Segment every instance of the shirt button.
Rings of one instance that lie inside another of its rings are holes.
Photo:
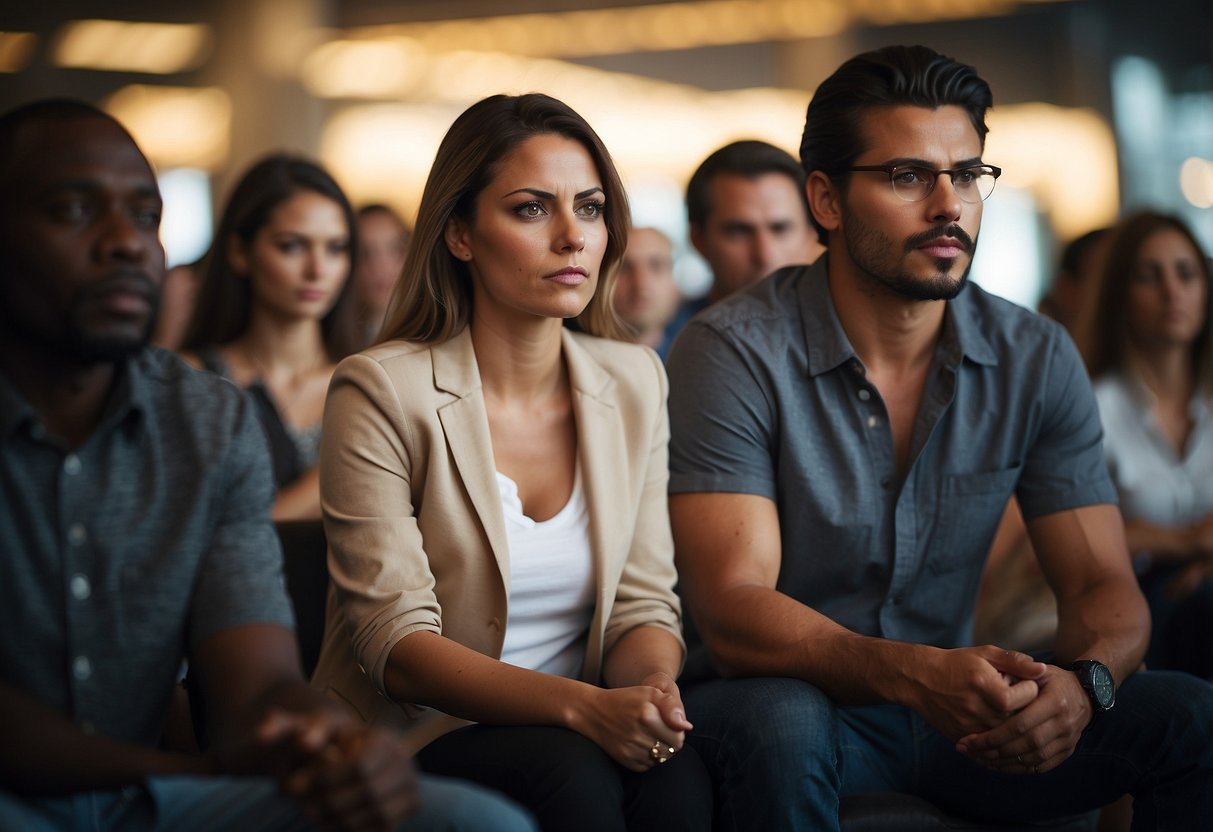
[[[72,576],[69,584],[71,593],[74,599],[82,601],[85,600],[91,595],[91,586],[87,576],[81,573],[78,573]]]
[[[73,660],[72,667],[72,675],[79,681],[86,681],[91,677],[92,671],[91,661],[85,656],[78,656]]]
[[[871,396],[870,392],[866,389],[859,390],[857,395],[860,400],[865,402],[870,400]]]
[[[75,546],[79,546],[86,542],[88,538],[88,534],[83,524],[79,523],[73,523],[68,530],[68,539],[71,544]]]
[[[892,479],[889,477],[885,477],[880,480],[881,487],[887,490],[892,486]]]
[[[63,465],[64,473],[70,476],[74,476],[80,472],[82,465],[78,456],[74,454],[68,454],[65,459]]]
[[[870,428],[874,428],[878,425],[878,421],[877,417],[873,416],[869,416],[867,420],[867,426]]]

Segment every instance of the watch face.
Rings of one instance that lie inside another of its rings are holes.
[[[1106,710],[1112,707],[1115,695],[1115,687],[1113,678],[1107,667],[1096,662],[1091,668],[1090,678],[1091,682],[1091,690],[1098,705]]]

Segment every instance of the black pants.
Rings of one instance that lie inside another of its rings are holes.
[[[553,727],[504,727],[472,725],[444,735],[420,750],[416,759],[424,772],[460,778],[500,791],[528,808],[537,818],[543,832],[614,832],[647,830],[705,832],[711,829],[713,798],[710,776],[689,744],[667,762],[642,773],[631,772],[618,764],[593,742],[572,731]]]
[[[1149,606],[1153,623],[1151,639],[1145,660],[1148,668],[1179,670],[1213,681],[1213,582],[1206,579],[1187,595],[1176,597],[1171,593],[1171,585],[1183,570],[1185,564],[1165,564],[1138,577]]]

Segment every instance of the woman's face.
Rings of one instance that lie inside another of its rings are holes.
[[[1148,349],[1191,344],[1198,336],[1205,324],[1206,296],[1208,289],[1197,251],[1183,234],[1173,229],[1163,229],[1148,236],[1140,248],[1129,286],[1128,310],[1130,337],[1139,348]]]
[[[608,238],[604,212],[606,208],[603,184],[592,158],[581,143],[558,135],[544,134],[525,140],[501,161],[498,172],[477,197],[475,219],[469,224],[456,218],[447,226],[447,244],[454,256],[469,264],[473,285],[473,308],[476,319],[520,317],[571,318],[581,313],[594,295]]]
[[[350,272],[350,236],[343,210],[337,202],[316,192],[302,191],[286,199],[272,211],[268,222],[257,231],[250,246],[244,247],[238,243],[233,246],[232,259],[237,272],[251,280],[255,307],[278,317],[322,319],[333,307]]]

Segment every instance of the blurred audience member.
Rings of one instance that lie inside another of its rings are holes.
[[[327,172],[308,160],[275,154],[254,165],[238,183],[223,212],[198,293],[193,316],[183,346],[188,361],[227,377],[252,395],[270,446],[278,496],[273,509],[275,519],[319,518],[320,512],[316,463],[325,395],[336,361],[357,348],[360,338],[350,327],[339,325],[353,263],[356,236],[355,215],[343,192]]]
[[[1090,306],[1088,299],[1096,292],[1099,275],[1103,266],[1103,255],[1106,249],[1109,228],[1098,228],[1087,232],[1072,240],[1062,249],[1058,268],[1046,293],[1039,302],[1038,310],[1062,324],[1072,335],[1077,337],[1076,327],[1084,310]]]
[[[673,247],[669,238],[657,228],[635,228],[629,234],[627,247],[618,272],[614,301],[615,311],[633,334],[636,341],[652,348],[664,359],[670,343],[667,327],[678,307],[681,297],[673,272]]]
[[[361,347],[370,346],[377,337],[391,294],[402,271],[411,237],[410,229],[393,209],[383,204],[370,204],[358,210],[358,233],[359,253],[357,265],[353,275],[353,296],[351,306],[359,332],[365,334]]]
[[[161,292],[160,304],[155,323],[151,343],[156,346],[171,350],[177,350],[183,341],[192,313],[198,286],[200,282],[202,261],[179,264],[167,270]]]
[[[705,296],[684,301],[671,325],[671,336],[700,310],[788,265],[813,263],[825,248],[810,224],[803,168],[789,153],[763,141],[745,140],[731,143],[713,152],[702,162],[689,181],[686,196],[691,242],[712,269],[713,281]]]
[[[1209,262],[1189,228],[1178,217],[1143,211],[1124,219],[1112,232],[1095,318],[1101,325],[1092,332],[1090,366],[1105,432],[1105,452],[1120,498],[1129,545],[1153,618],[1153,633],[1146,659],[1149,667],[1185,670],[1213,680],[1213,323],[1213,290]]]

